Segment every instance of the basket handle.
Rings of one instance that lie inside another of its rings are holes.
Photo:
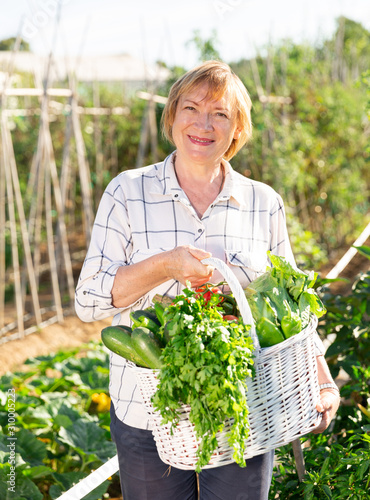
[[[235,275],[223,261],[217,258],[211,257],[202,260],[201,264],[209,265],[217,269],[225,279],[231,290],[239,308],[243,322],[247,325],[251,325],[250,334],[256,351],[260,350],[260,345],[258,337],[256,333],[255,325],[251,311],[251,310],[242,287]]]

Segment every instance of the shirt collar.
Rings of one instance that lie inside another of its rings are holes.
[[[157,178],[158,182],[151,184],[151,192],[161,194],[165,196],[172,196],[179,195],[182,191],[177,179],[173,163],[174,158],[176,151],[174,151],[160,164],[158,165],[157,174]],[[243,195],[240,183],[240,179],[237,179],[237,173],[234,171],[229,162],[224,159],[222,160],[225,170],[225,179],[224,186],[217,198],[217,200],[224,201],[234,198],[239,204],[243,204]]]
[[[161,194],[165,196],[173,196],[181,191],[181,187],[179,185],[174,168],[173,162],[174,156],[175,151],[168,156],[164,161],[157,165],[156,182],[151,183],[150,192],[156,194]]]
[[[240,180],[237,173],[231,166],[229,162],[224,159],[222,160],[225,170],[225,179],[224,186],[221,192],[218,197],[218,199],[223,200],[228,200],[232,198],[236,201],[239,205],[244,204],[244,196],[242,190],[242,186]]]

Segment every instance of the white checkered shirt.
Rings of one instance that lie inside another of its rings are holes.
[[[84,321],[92,321],[114,316],[113,323],[130,325],[129,313],[134,309],[143,309],[150,306],[152,297],[156,294],[175,296],[182,292],[183,287],[179,282],[171,280],[157,287],[127,308],[117,309],[112,304],[111,292],[116,272],[119,267],[142,261],[155,254],[183,245],[192,245],[207,251],[228,264],[244,288],[270,265],[267,255],[268,250],[277,255],[284,256],[294,264],[294,260],[287,234],[283,202],[280,196],[269,186],[249,179],[234,171],[228,162],[224,161],[225,180],[223,189],[200,220],[178,183],[174,169],[172,152],[162,163],[123,172],[110,182],[102,197],[94,224],[90,246],[81,273],[77,287],[75,305],[78,316]],[[135,374],[122,357],[111,353],[110,360],[110,394],[118,418],[129,425],[149,430],[150,425],[138,391]],[[222,277],[214,272],[214,282],[222,281]]]

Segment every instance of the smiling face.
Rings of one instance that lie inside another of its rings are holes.
[[[181,96],[178,103],[174,120],[172,124],[172,137],[177,149],[178,154],[183,160],[206,165],[218,166],[223,156],[228,149],[233,139],[237,139],[241,133],[237,126],[235,114],[232,108],[227,92],[219,100],[208,96],[208,86],[204,84],[191,92]]]

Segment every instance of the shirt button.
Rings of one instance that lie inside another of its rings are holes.
[[[180,195],[177,194],[175,194],[174,197],[176,198]]]
[[[202,229],[198,229],[198,233],[201,233],[202,231]]]

